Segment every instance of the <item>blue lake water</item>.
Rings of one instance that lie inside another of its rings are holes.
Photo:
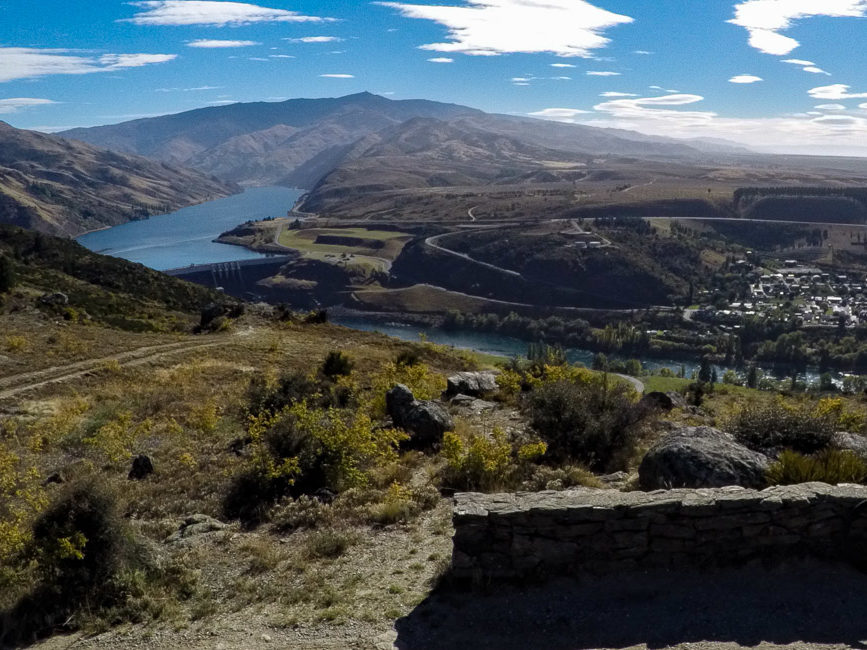
[[[241,194],[181,209],[175,212],[90,233],[78,238],[78,242],[92,251],[133,261],[158,270],[164,270],[185,267],[190,265],[233,261],[263,257],[263,255],[240,247],[212,242],[218,235],[248,220],[285,216],[303,192],[299,190],[281,187],[250,188]]]

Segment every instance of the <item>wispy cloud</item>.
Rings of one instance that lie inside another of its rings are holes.
[[[654,53],[653,52],[645,50],[637,50],[633,51],[633,54],[640,55],[651,55]]]
[[[606,77],[621,76],[621,72],[609,71],[587,71],[585,74],[588,76]]]
[[[575,68],[577,67],[573,64],[563,63],[553,63],[549,66],[556,68]]]
[[[0,114],[9,114],[14,113],[31,108],[41,106],[56,104],[53,100],[37,98],[9,98],[5,99],[0,99]]]
[[[795,151],[809,153],[867,154],[867,128],[867,119],[857,114],[827,114],[816,111],[796,115],[756,118],[728,118],[711,111],[694,110],[691,106],[704,100],[700,95],[678,93],[656,97],[614,99],[594,105],[594,115],[588,115],[580,109],[557,108],[538,111],[531,114],[537,117],[601,127],[629,129],[655,135],[663,134],[674,137],[690,138],[707,137],[724,138],[769,151]]]
[[[223,86],[209,86],[202,86],[187,88],[159,88],[154,91],[156,92],[192,92],[205,91],[216,90],[224,88]]]
[[[735,17],[728,22],[746,28],[749,34],[749,44],[763,53],[778,55],[787,55],[800,45],[798,41],[781,33],[790,28],[795,21],[806,18],[817,17],[867,17],[867,0],[788,0],[745,0],[735,5]]]
[[[325,74],[318,75],[322,78],[343,79],[354,79],[356,75],[341,73],[329,73]]]
[[[87,55],[64,49],[48,49],[0,47],[0,82],[22,79],[36,78],[51,75],[69,74],[76,75],[123,70],[171,61],[178,57],[174,54],[117,54]]]
[[[785,59],[781,61],[784,63],[800,66],[804,71],[815,74],[822,74],[830,76],[830,73],[817,66],[814,62],[800,59]]]
[[[547,108],[539,111],[528,113],[532,116],[550,120],[571,122],[579,115],[590,114],[590,111],[580,109],[564,108]]]
[[[261,45],[259,42],[246,40],[226,40],[200,39],[186,43],[188,47],[209,49],[214,48],[232,48],[247,47]]]
[[[817,105],[814,107],[819,110],[835,111],[839,111],[846,110],[846,106],[841,104],[831,103],[827,104],[823,104]]]
[[[421,49],[480,56],[494,56],[509,53],[537,53],[548,52],[563,56],[589,57],[592,51],[606,46],[610,41],[603,33],[614,26],[634,22],[631,17],[613,13],[595,6],[584,0],[466,0],[462,6],[444,5],[421,5],[398,2],[379,2],[378,4],[396,9],[407,17],[434,21],[448,28],[450,41],[423,45]]]
[[[246,3],[209,0],[146,0],[129,3],[142,10],[131,18],[122,21],[140,25],[177,26],[205,25],[219,27],[271,22],[289,22],[296,23],[333,21],[331,18],[304,15],[298,12],[264,7]]]
[[[747,74],[742,74],[734,76],[728,80],[730,83],[737,84],[752,84],[763,81],[762,78],[755,75]]]
[[[613,98],[622,97],[637,97],[638,95],[634,93],[630,93],[613,91],[608,91],[600,94],[601,97]]]
[[[453,58],[445,57],[435,57],[427,59],[429,62],[441,64],[446,64],[455,62]]]
[[[334,36],[306,36],[308,37],[292,38],[286,38],[285,40],[294,43],[302,43],[306,44],[315,43],[319,43],[342,42],[344,39]]]

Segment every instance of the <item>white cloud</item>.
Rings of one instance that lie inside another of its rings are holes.
[[[802,69],[806,72],[817,74],[823,74],[831,77],[830,73],[818,67],[814,66],[807,66]]]
[[[819,110],[838,111],[846,110],[846,106],[841,104],[835,104],[824,104],[816,105],[815,108]]]
[[[592,116],[580,110],[566,108],[546,109],[532,114],[537,117],[600,127],[636,130],[648,134],[684,138],[722,138],[741,143],[750,148],[771,152],[823,154],[828,155],[867,155],[867,118],[851,115],[827,115],[819,112],[763,118],[728,118],[711,111],[692,110],[692,105],[704,100],[700,95],[680,93],[654,97],[613,99],[594,106],[595,112]]]
[[[295,59],[296,57],[292,55],[280,54],[272,54],[268,56],[270,57],[268,58],[282,59]]]
[[[638,55],[651,55],[654,53],[653,52],[645,50],[636,50],[631,53]]]
[[[605,97],[611,98],[620,97],[637,97],[638,95],[633,93],[629,93],[612,91],[607,91],[609,92],[604,92],[599,95]]]
[[[463,6],[443,5],[420,5],[397,2],[379,2],[378,4],[396,9],[407,17],[434,21],[448,28],[450,41],[423,45],[421,49],[481,56],[493,56],[508,53],[537,53],[548,52],[567,57],[589,57],[592,51],[605,46],[611,41],[602,34],[614,26],[634,22],[631,17],[613,13],[595,6],[584,0],[467,0]]]
[[[586,74],[587,76],[610,77],[617,76],[621,76],[621,72],[607,71],[587,71]]]
[[[735,17],[728,22],[746,28],[749,34],[749,45],[767,54],[780,55],[787,55],[800,45],[799,41],[779,33],[791,27],[794,21],[806,18],[821,16],[828,17],[867,17],[867,0],[781,0],[744,0],[735,6]]]
[[[125,21],[140,25],[179,26],[204,25],[217,27],[246,25],[255,23],[274,22],[326,22],[334,19],[303,15],[297,12],[270,8],[245,3],[210,0],[147,0],[129,3],[143,10]]]
[[[436,57],[427,59],[429,62],[441,64],[453,63],[455,59],[447,57]]]
[[[801,66],[813,66],[817,65],[814,62],[800,59],[786,59],[781,62]]]
[[[867,103],[863,103],[858,105],[858,108],[862,109],[867,110]]]
[[[261,45],[261,43],[255,41],[237,40],[224,40],[201,39],[187,43],[188,47],[209,49],[214,48],[230,48],[247,47]]]
[[[563,63],[553,63],[549,66],[556,68],[575,68],[577,67],[573,64]]]
[[[304,44],[315,43],[341,42],[345,39],[333,36],[307,36],[309,37],[291,38],[283,39],[293,43],[306,43]]]
[[[589,114],[592,112],[587,110],[564,108],[549,108],[534,112],[528,114],[539,118],[559,121],[573,121],[576,116],[583,114]]]
[[[222,86],[197,86],[199,87],[185,88],[159,88],[154,92],[189,92],[204,91],[215,90],[225,88]]]
[[[338,73],[327,73],[329,74],[324,74],[318,75],[322,78],[345,79],[352,79],[356,77],[352,74]]]
[[[71,54],[71,50],[61,49],[45,49],[0,47],[0,83],[17,79],[27,79],[60,74],[72,74],[76,75],[110,71],[115,71],[171,61],[178,57],[173,54],[106,54],[99,56],[87,55],[79,53]]]
[[[844,84],[833,84],[828,86],[818,87],[809,90],[808,94],[815,99],[832,100],[856,99],[867,98],[867,93],[853,93],[849,92],[851,86]]]
[[[730,83],[739,84],[751,84],[763,81],[761,77],[749,74],[743,74],[732,77],[729,80]]]
[[[56,104],[53,100],[37,98],[9,98],[5,99],[0,99],[0,114],[9,114],[18,112],[30,108],[41,106]]]

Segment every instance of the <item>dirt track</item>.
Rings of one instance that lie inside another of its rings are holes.
[[[225,343],[227,337],[220,337],[219,339],[213,338],[200,342],[183,341],[139,348],[116,354],[60,366],[55,366],[27,373],[0,377],[0,400],[5,400],[48,385],[78,378],[93,372],[106,364],[116,363],[122,366],[131,366],[140,365],[163,357],[216,346]]]

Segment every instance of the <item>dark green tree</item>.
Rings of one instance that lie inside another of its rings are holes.
[[[11,261],[7,256],[0,254],[0,294],[10,291],[16,285],[16,277]]]

